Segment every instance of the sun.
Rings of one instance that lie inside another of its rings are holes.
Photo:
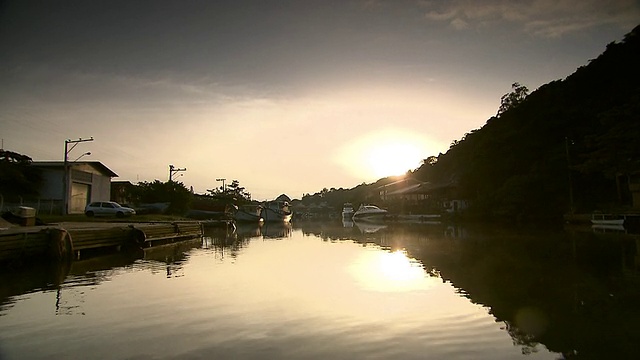
[[[342,165],[356,176],[370,180],[393,176],[404,175],[407,171],[416,169],[421,165],[421,161],[431,155],[437,154],[438,144],[426,136],[406,130],[392,129],[384,129],[362,135],[339,150],[338,160]]]
[[[401,142],[390,139],[382,143],[378,143],[377,146],[372,148],[366,157],[368,165],[375,176],[380,178],[390,176],[402,175],[408,171],[416,168],[420,165],[421,157],[420,150],[417,144]]]

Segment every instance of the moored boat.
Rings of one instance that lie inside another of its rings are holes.
[[[382,209],[374,205],[368,204],[361,204],[357,211],[353,214],[353,218],[358,220],[375,219],[383,219],[388,213],[387,209]]]
[[[262,209],[261,216],[264,222],[272,222],[276,221],[283,222],[287,222],[291,221],[293,213],[289,206],[290,199],[284,194],[274,200],[266,202],[262,204]]]
[[[350,219],[353,217],[354,213],[353,205],[350,203],[346,203],[343,205],[342,214],[342,218],[345,219]]]
[[[626,220],[626,216],[624,215],[611,214],[597,213],[592,214],[591,223],[595,225],[612,225],[623,226]]]
[[[261,217],[262,207],[259,205],[244,205],[237,208],[235,212],[233,217],[235,221],[240,222],[250,222],[257,223],[263,218]]]

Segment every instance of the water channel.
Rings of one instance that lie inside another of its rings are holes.
[[[494,226],[457,226],[438,224],[358,224],[336,221],[254,226],[243,225],[235,229],[208,229],[202,239],[137,251],[82,258],[67,265],[47,265],[3,272],[0,276],[0,360],[23,359],[483,359],[575,359],[634,358],[640,338],[640,259],[637,234],[601,233],[588,227],[553,230],[534,228],[506,229]]]

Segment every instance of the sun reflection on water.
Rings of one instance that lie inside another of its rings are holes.
[[[391,292],[424,290],[433,286],[437,280],[428,276],[419,262],[408,257],[405,251],[400,251],[386,252],[378,250],[365,252],[352,266],[350,270],[358,283],[366,289],[374,291]]]

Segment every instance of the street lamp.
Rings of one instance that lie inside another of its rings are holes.
[[[226,189],[225,184],[226,178],[217,178],[216,181],[221,181],[222,183],[222,187],[223,193],[226,193]]]
[[[65,143],[64,159],[63,170],[63,209],[62,211],[63,215],[68,215],[68,211],[69,175],[69,160],[68,158],[69,154],[79,143],[93,141],[93,137],[86,139],[80,138],[76,140],[65,139]],[[75,162],[80,158],[85,155],[89,155],[91,153],[85,153],[73,161]],[[69,149],[69,144],[74,144],[70,147]]]
[[[79,159],[85,156],[87,156],[91,155],[91,152],[85,152],[73,161],[74,162],[78,161]]]
[[[173,177],[179,172],[183,172],[187,170],[186,168],[177,168],[172,165],[169,165],[169,181],[173,181]],[[182,174],[179,176],[183,176],[183,174]]]

